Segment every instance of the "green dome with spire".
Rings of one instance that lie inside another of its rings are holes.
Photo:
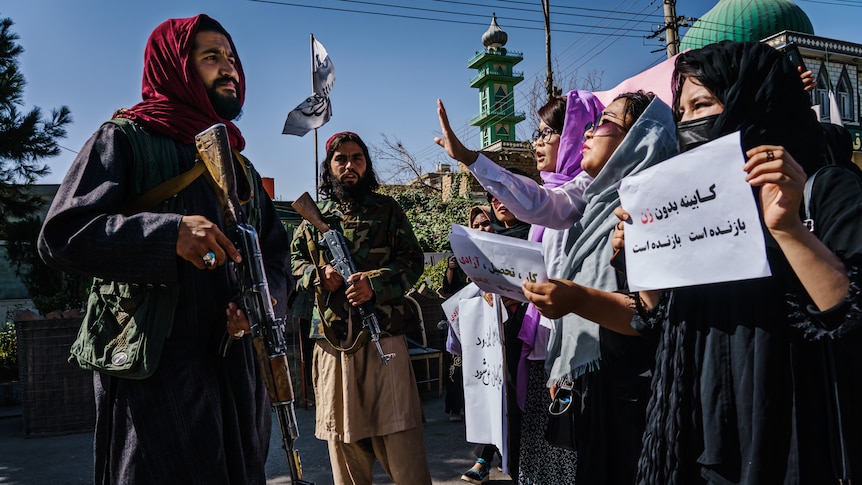
[[[814,30],[810,20],[801,8],[789,0],[720,0],[712,9],[702,16],[687,32],[681,41],[680,50],[695,49],[723,40],[744,41],[759,41],[773,34],[786,30],[814,35]]]

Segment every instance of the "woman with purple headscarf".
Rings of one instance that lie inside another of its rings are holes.
[[[584,127],[601,113],[604,106],[592,93],[585,91],[572,91],[566,96],[554,96],[537,111],[541,122],[533,135],[537,166],[545,185],[539,185],[531,179],[508,171],[481,154],[468,167],[487,191],[500,201],[520,220],[533,223],[528,240],[542,242],[548,275],[562,277],[566,238],[569,229],[580,219],[585,204],[582,195],[592,179],[581,167]],[[518,364],[516,383],[516,400],[523,413],[518,482],[522,484],[545,483],[574,483],[576,454],[569,450],[552,447],[545,438],[550,400],[547,390],[548,375],[545,370],[545,357],[552,323],[530,305],[518,336],[523,343]]]

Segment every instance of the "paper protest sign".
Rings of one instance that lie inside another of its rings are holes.
[[[740,146],[740,134],[735,132],[679,155],[622,180],[619,190],[622,207],[632,216],[625,228],[626,271],[630,290],[660,289],[765,277],[771,274],[766,255],[765,244],[758,209],[742,168],[745,161]]]
[[[499,312],[503,311],[499,296],[492,299],[494,306],[489,305],[481,295],[460,301],[460,312],[469,322],[461,326],[462,344],[462,363],[465,400],[466,441],[477,443],[490,443],[497,446],[503,458],[503,463],[507,464],[506,432],[504,422],[506,399],[506,375],[501,327],[502,318]]]
[[[461,268],[467,275],[481,290],[512,298],[523,302],[527,302],[521,288],[522,281],[545,282],[548,278],[540,243],[470,229],[453,223],[450,238],[450,244]]]

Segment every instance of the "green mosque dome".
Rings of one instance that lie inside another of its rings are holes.
[[[724,40],[743,41],[759,41],[773,34],[786,30],[814,35],[813,27],[808,17],[801,8],[789,0],[720,0],[712,9],[702,16],[687,32],[681,41],[680,50],[701,48],[706,45]]]

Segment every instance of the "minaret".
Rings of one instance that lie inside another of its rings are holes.
[[[516,112],[514,108],[514,86],[524,79],[523,72],[513,72],[513,67],[523,59],[523,54],[518,52],[508,52],[504,47],[508,39],[507,34],[498,26],[495,14],[493,14],[491,25],[483,35],[481,40],[486,50],[478,52],[468,62],[468,68],[478,69],[478,74],[470,80],[470,86],[480,90],[479,114],[471,118],[471,125],[481,127],[482,147],[484,148],[498,141],[516,141],[515,125],[525,119],[524,112]]]

